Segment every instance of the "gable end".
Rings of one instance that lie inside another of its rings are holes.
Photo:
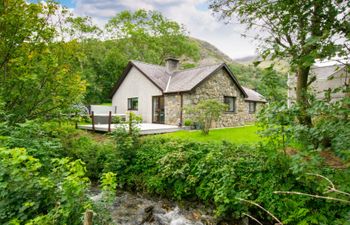
[[[111,99],[116,92],[120,86],[123,82],[126,77],[129,73],[132,68],[133,67],[134,67],[143,75],[154,85],[161,91],[163,92],[162,88],[157,85],[153,80],[149,78],[146,73],[145,73],[137,66],[131,61],[130,60],[123,72],[122,75],[116,83],[113,88],[109,96]]]
[[[247,94],[239,83],[237,79],[225,63],[222,63],[219,67],[212,72],[204,79],[194,86],[191,90],[192,91],[199,86],[204,82],[209,79],[212,75],[216,74],[219,70],[223,69],[225,70],[241,92],[243,94],[244,98],[247,98],[248,96]]]

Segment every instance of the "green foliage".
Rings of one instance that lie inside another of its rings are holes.
[[[78,41],[62,42],[57,41],[60,35],[65,35],[59,33],[54,24],[50,23],[51,19],[60,12],[65,15],[64,10],[60,10],[56,4],[52,2],[44,3],[30,3],[20,0],[10,0],[6,2],[4,13],[0,14],[0,24],[4,28],[0,30],[1,43],[0,48],[1,57],[0,66],[3,75],[0,80],[1,84],[0,93],[5,104],[4,108],[9,117],[11,123],[23,122],[27,119],[41,118],[51,116],[55,116],[59,113],[67,110],[73,105],[81,101],[85,90],[85,82],[81,79],[79,63],[80,53]]]
[[[118,127],[112,134],[115,142],[115,153],[117,157],[107,164],[109,165],[106,167],[107,171],[117,172],[117,179],[120,183],[125,177],[119,177],[118,172],[126,169],[126,165],[130,163],[135,156],[137,150],[140,144],[139,129],[137,126],[142,119],[142,118],[138,116],[131,112],[130,112],[128,117],[128,121],[126,122],[125,126]]]
[[[48,175],[41,171],[42,165],[39,160],[29,155],[26,150],[22,148],[8,149],[0,148],[0,168],[1,173],[0,180],[1,197],[0,204],[0,222],[3,224],[8,224],[15,221],[19,223],[28,222],[32,224],[80,224],[80,219],[81,215],[90,204],[86,191],[89,183],[88,179],[84,177],[85,169],[81,161],[71,161],[66,158],[52,160],[52,170]]]
[[[3,127],[0,131],[0,146],[3,146],[7,148],[25,148],[30,155],[36,158],[40,159],[42,166],[43,164],[42,170],[46,170],[46,172],[52,171],[52,159],[57,158],[68,157],[77,160],[79,159],[83,161],[87,170],[86,174],[92,181],[98,181],[104,172],[110,172],[107,168],[111,167],[117,159],[118,156],[115,151],[115,146],[113,142],[106,138],[105,142],[96,140],[90,135],[83,131],[75,130],[74,126],[69,124],[61,124],[53,122],[43,124],[38,121],[27,121],[27,122],[16,127]]]
[[[112,222],[109,212],[111,202],[115,192],[115,176],[109,172],[103,175],[102,183],[104,196],[100,202],[92,202],[88,196],[90,183],[86,175],[97,182],[104,172],[108,172],[107,168],[111,165],[115,165],[119,158],[115,151],[114,143],[107,141],[99,142],[83,131],[77,131],[71,124],[61,124],[53,122],[43,124],[38,121],[29,121],[16,127],[1,127],[0,136],[0,190],[1,194],[0,207],[0,224],[14,223],[25,224],[81,224],[81,218],[84,211],[91,208],[95,212],[94,224],[108,225]]]
[[[108,204],[108,205],[112,204],[115,199],[116,193],[116,185],[117,187],[116,178],[116,174],[111,172],[106,172],[108,173],[103,173],[101,179],[101,187],[103,195],[103,201],[105,201],[110,204]]]
[[[109,172],[111,167],[113,166],[118,159],[118,155],[116,154],[114,144],[110,141],[97,141],[88,135],[81,135],[77,137],[72,137],[66,138],[63,142],[64,151],[67,156],[76,159],[81,159],[85,163],[87,171],[86,174],[90,179],[94,181],[98,181],[101,176],[104,172]]]
[[[166,18],[158,12],[154,11],[137,10],[136,12],[126,11],[120,12],[110,19],[106,26],[105,35],[109,39],[105,41],[93,40],[88,40],[83,44],[84,58],[82,61],[82,75],[88,81],[87,94],[85,97],[85,102],[90,103],[99,103],[106,102],[114,85],[120,77],[129,60],[138,60],[161,65],[167,57],[187,57],[194,61],[199,60],[199,49],[197,43],[189,39],[184,28],[179,24]]]
[[[214,208],[217,216],[221,218],[241,218],[243,213],[249,212],[254,216],[267,223],[271,222],[270,218],[262,212],[258,211],[253,205],[246,204],[238,200],[239,198],[252,200],[260,204],[281,219],[286,224],[342,224],[349,219],[348,214],[350,206],[345,204],[337,204],[307,197],[290,195],[279,195],[272,193],[277,190],[290,190],[322,195],[327,184],[304,175],[308,172],[320,172],[339,182],[341,191],[350,191],[343,179],[348,180],[349,171],[336,171],[329,168],[318,169],[320,161],[313,155],[308,155],[308,160],[313,160],[313,165],[301,156],[289,157],[265,146],[253,147],[244,145],[238,146],[227,142],[217,143],[201,143],[184,140],[170,139],[159,137],[148,137],[143,140],[132,160],[118,170],[118,184],[134,189],[178,200],[199,201]]]
[[[119,13],[109,21],[106,27],[113,40],[114,39],[118,38],[118,42],[124,47],[123,52],[128,54],[127,58],[131,59],[139,59],[143,61],[159,64],[163,63],[166,57],[179,57],[184,55],[193,57],[198,59],[199,58],[197,47],[185,35],[185,29],[179,24],[164,17],[161,13],[154,11],[148,11],[140,9],[134,12],[128,11],[123,11]]]
[[[276,102],[263,107],[259,113],[258,118],[258,125],[261,129],[260,133],[262,136],[267,138],[269,143],[273,145],[276,149],[281,148],[285,149],[289,145],[293,142],[295,119],[297,113],[296,109],[292,108],[292,109],[288,108],[283,102]]]
[[[262,70],[261,78],[260,81],[257,86],[257,90],[265,97],[268,102],[279,102],[286,101],[287,97],[287,82],[286,75],[279,74],[276,70],[273,69],[273,65],[271,65],[271,66]]]
[[[313,118],[313,127],[308,128],[300,125],[296,128],[300,130],[296,139],[307,141],[303,144],[312,144],[314,149],[321,148],[319,149],[324,149],[329,147],[338,153],[347,155],[348,159],[350,155],[347,153],[350,149],[350,144],[348,140],[347,140],[350,134],[350,117],[349,119],[350,109],[349,107],[350,103],[350,98],[347,94],[344,98],[336,102],[326,102],[322,100],[317,100],[313,101],[309,110],[308,111],[309,115]],[[302,136],[306,139],[301,139]]]
[[[139,134],[139,130],[138,123],[139,125],[142,121],[142,117],[143,116],[139,115],[134,114],[136,113],[130,112],[129,111],[127,120],[125,124],[127,124],[128,132],[129,135],[137,137]]]
[[[43,125],[38,121],[27,121],[26,123],[20,124],[16,127],[9,127],[5,126],[0,129],[0,135],[4,135],[0,140],[0,145],[10,149],[11,148],[25,148],[28,153],[35,158],[38,158],[44,166],[43,165],[43,169],[51,170],[51,159],[56,158],[65,157],[62,144],[60,141],[60,137],[65,137],[68,133],[73,134],[68,131],[73,129],[66,126],[60,128],[57,126],[52,126],[52,124],[47,124]]]
[[[113,125],[114,124],[118,124],[122,123],[123,119],[121,116],[114,116],[112,120]]]
[[[258,116],[259,124],[263,130],[261,134],[267,137],[274,144],[276,148],[283,147],[292,144],[299,144],[303,146],[303,149],[310,150],[318,149],[323,150],[329,148],[345,159],[349,159],[349,152],[350,146],[348,140],[350,133],[350,122],[348,116],[350,112],[349,107],[349,98],[347,96],[338,101],[330,102],[322,100],[312,100],[310,103],[310,107],[307,112],[309,117],[313,118],[313,126],[311,127],[303,125],[297,122],[296,117],[301,113],[299,107],[295,105],[289,108],[283,104],[271,104],[263,109]]]
[[[261,69],[251,65],[247,66],[236,64],[230,64],[229,66],[234,75],[237,77],[241,85],[243,85],[255,89],[266,98],[268,102],[282,101],[286,101],[287,85],[287,78],[286,74],[280,73],[273,69],[273,65],[270,66],[264,69]]]
[[[194,122],[199,124],[203,133],[203,134],[208,135],[213,122],[217,121],[225,110],[227,109],[227,105],[219,102],[216,100],[212,100],[208,99],[210,100],[204,100],[200,101],[197,105],[192,106],[185,109],[186,111]]]
[[[296,101],[299,107],[300,113],[297,118],[301,124],[311,127],[312,121],[307,112],[310,108],[308,96],[309,80],[310,69],[316,60],[320,60],[329,59],[336,56],[348,58],[350,51],[349,45],[350,39],[349,13],[350,5],[347,0],[340,0],[336,2],[327,0],[291,1],[273,1],[259,0],[255,1],[235,0],[211,0],[210,8],[224,19],[230,20],[235,15],[241,23],[247,25],[247,29],[259,29],[263,32],[256,32],[256,38],[261,44],[262,58],[281,59],[288,60],[291,66],[291,72],[295,72],[297,77],[296,94]],[[337,41],[338,37],[342,37],[342,41]]]
[[[184,126],[191,126],[193,124],[192,120],[189,119],[185,119],[184,124]]]

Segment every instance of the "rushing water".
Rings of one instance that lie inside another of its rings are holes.
[[[213,219],[209,216],[205,215],[198,210],[187,210],[180,208],[175,204],[165,200],[153,200],[140,196],[126,192],[123,192],[118,194],[114,205],[112,211],[112,215],[113,219],[116,224],[131,225],[142,225],[140,224],[149,225],[202,225],[215,224]]]
[[[124,191],[117,193],[113,206],[111,208],[111,212],[114,223],[118,225],[217,225],[249,225],[248,219],[244,219],[238,222],[228,221],[218,221],[207,214],[213,215],[213,213],[210,209],[204,208],[200,205],[193,203],[187,205],[187,207],[180,207],[175,203],[166,199],[156,198],[150,198],[137,194]],[[102,195],[97,186],[91,188],[92,200],[97,201],[101,199]]]

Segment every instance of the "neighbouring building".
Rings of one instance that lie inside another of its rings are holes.
[[[331,61],[330,62],[318,63],[312,67],[310,71],[309,80],[314,80],[310,86],[311,93],[315,95],[316,99],[325,99],[327,92],[349,85],[350,79],[350,72],[346,65]],[[287,103],[290,107],[296,100],[296,79],[295,75],[288,75],[288,98]],[[346,93],[339,91],[330,95],[330,101],[336,101],[342,99]]]
[[[111,95],[112,99],[112,105],[116,107],[118,113],[124,113],[131,111],[142,116],[144,123],[161,123],[173,125],[181,125],[185,119],[189,117],[183,110],[186,106],[197,104],[199,101],[207,99],[214,99],[228,104],[228,111],[223,114],[221,118],[213,127],[230,127],[242,125],[246,123],[255,121],[255,115],[257,111],[266,101],[264,97],[255,91],[240,85],[237,79],[225,63],[199,67],[190,69],[179,70],[179,61],[176,59],[167,59],[165,66],[155,65],[137,61],[130,61],[124,71],[121,77],[114,87]]]

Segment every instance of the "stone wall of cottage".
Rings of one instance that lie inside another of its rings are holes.
[[[224,102],[224,96],[229,96],[236,97],[236,112],[225,112],[218,121],[211,125],[214,127],[229,127],[240,126],[249,123],[254,122],[256,118],[256,114],[250,114],[248,102],[244,101],[244,97],[236,85],[225,70],[220,70],[202,83],[193,91],[189,93],[183,93],[183,104],[184,108],[187,106],[197,104],[200,100],[209,99],[214,99],[220,102]],[[165,123],[168,124],[178,125],[180,120],[181,98],[179,94],[175,94],[171,95],[165,95]],[[183,122],[187,119],[192,119],[184,111],[183,118]],[[256,112],[261,107],[262,103],[257,103],[256,108]]]
[[[175,125],[179,125],[180,121],[181,107],[181,98],[180,94],[167,94],[164,96],[165,124]]]

